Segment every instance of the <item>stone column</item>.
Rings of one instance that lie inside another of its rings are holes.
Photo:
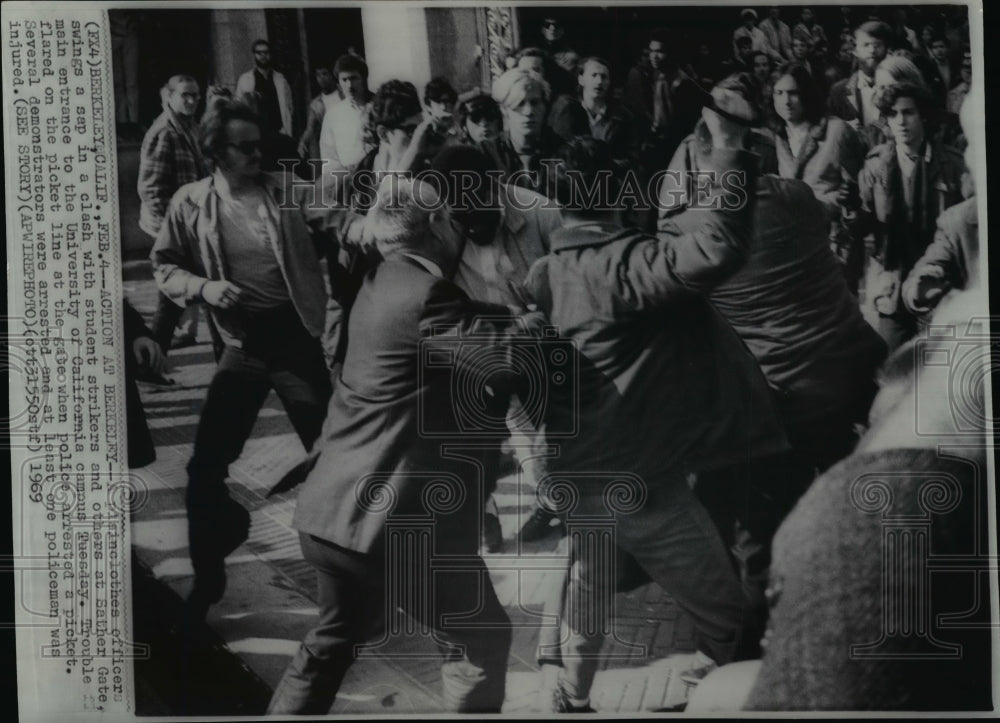
[[[247,70],[253,67],[252,44],[258,38],[268,39],[267,26],[264,9],[254,10],[240,9],[236,10],[213,10],[211,16],[211,24],[213,43],[213,82],[234,91],[238,77]]]
[[[362,19],[366,57],[369,68],[369,86],[373,91],[383,82],[390,79],[398,79],[412,82],[422,95],[424,85],[431,79],[428,28],[424,8],[399,8],[393,3],[368,3],[362,7]]]

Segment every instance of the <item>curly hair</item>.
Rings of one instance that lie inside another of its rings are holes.
[[[918,113],[926,124],[934,120],[933,114],[934,106],[932,97],[926,85],[905,82],[889,86],[877,100],[877,105],[880,111],[886,116],[890,115],[895,104],[901,98],[913,98]]]
[[[230,121],[240,120],[255,124],[259,129],[261,124],[259,115],[254,109],[243,101],[225,98],[218,98],[206,112],[199,127],[199,145],[205,158],[215,161],[221,156],[228,142],[226,127]]]
[[[415,86],[407,81],[392,79],[385,82],[378,88],[368,109],[364,124],[365,132],[365,143],[377,148],[380,141],[377,131],[377,127],[395,128],[404,120],[422,112],[421,102]]]

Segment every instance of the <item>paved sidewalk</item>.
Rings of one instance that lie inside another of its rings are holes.
[[[290,525],[295,502],[294,493],[265,500],[266,490],[305,454],[273,391],[265,404],[242,457],[230,470],[229,488],[234,497],[252,512],[251,538],[227,559],[228,585],[224,599],[209,611],[208,625],[262,684],[273,688],[301,640],[314,622],[316,591],[312,568],[301,559],[297,535]],[[157,462],[136,472],[148,489],[147,503],[133,516],[132,541],[135,558],[156,580],[184,598],[193,579],[187,549],[184,505],[185,471],[201,405],[215,366],[204,323],[200,324],[198,346],[170,352],[170,375],[177,385],[166,389],[141,388],[143,400],[157,449]],[[678,679],[694,648],[693,624],[655,584],[616,596],[617,620],[613,639],[605,644],[603,661],[592,691],[592,706],[602,713],[648,711],[673,707],[685,701],[688,689]],[[532,493],[514,474],[501,479],[495,496],[505,537],[503,553],[484,556],[497,593],[515,626],[503,712],[528,714],[545,710],[536,706],[541,679],[534,657],[540,624],[552,624],[540,615],[545,592],[563,563],[558,541],[554,537],[519,549],[514,536],[531,511]],[[430,638],[418,636],[390,640],[381,657],[362,656],[349,671],[332,713],[428,713],[442,710],[438,656]],[[149,320],[156,306],[156,291],[145,262],[129,262],[125,269],[125,291],[130,303]],[[245,714],[245,701],[233,702],[233,714]]]

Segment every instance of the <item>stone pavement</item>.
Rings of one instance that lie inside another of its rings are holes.
[[[273,392],[266,402],[241,459],[230,469],[229,490],[252,514],[251,538],[227,559],[228,585],[224,599],[210,610],[208,623],[250,678],[266,688],[232,701],[231,714],[256,714],[314,620],[316,592],[312,568],[302,560],[296,533],[290,526],[295,500],[294,492],[266,499],[266,491],[305,454]],[[201,405],[215,366],[205,324],[200,324],[199,345],[169,353],[174,387],[140,389],[157,450],[157,462],[136,472],[146,486],[146,502],[133,514],[132,543],[137,570],[183,599],[193,579],[187,549],[184,503],[185,473]],[[678,678],[695,646],[692,621],[653,583],[630,592],[617,595],[615,633],[605,645],[602,665],[592,689],[592,706],[602,713],[631,713],[673,707],[685,701],[688,690]],[[514,625],[504,713],[535,713],[541,677],[534,659],[540,625],[552,624],[541,615],[545,592],[563,564],[563,554],[555,537],[518,548],[515,534],[531,511],[532,493],[513,473],[500,480],[495,496],[505,537],[503,552],[484,556],[497,592]],[[432,640],[418,634],[391,640],[378,657],[362,655],[347,675],[332,712],[348,714],[425,713],[442,710],[438,658]],[[125,296],[149,321],[157,301],[147,261],[125,263]],[[149,675],[170,676],[167,667],[151,665]],[[145,714],[165,713],[163,701],[157,702]]]

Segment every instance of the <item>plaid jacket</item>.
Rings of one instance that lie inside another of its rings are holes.
[[[141,203],[139,225],[142,230],[155,238],[158,233],[169,203],[174,194],[181,186],[198,180],[208,173],[193,133],[185,133],[177,116],[167,108],[154,122],[144,137],[140,153],[139,177],[137,187]]]

